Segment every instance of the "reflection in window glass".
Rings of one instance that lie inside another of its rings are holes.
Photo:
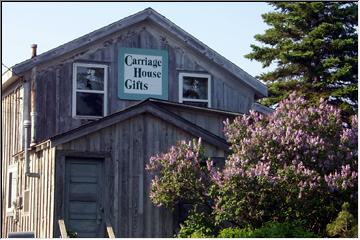
[[[88,116],[103,116],[104,102],[104,95],[102,94],[89,93],[77,92],[76,95],[76,113],[77,115]]]
[[[184,76],[183,79],[183,98],[190,99],[208,99],[208,79],[206,78]]]
[[[100,90],[100,91],[104,90],[104,68],[89,67],[81,66],[77,66],[77,89],[82,90]]]
[[[8,185],[9,183],[8,187],[9,185],[8,196],[8,208],[11,208],[12,206],[12,201],[13,201],[12,197],[13,193],[13,188],[12,190],[13,186],[12,179],[13,179],[12,177],[13,173],[11,172],[9,172],[9,176],[8,183],[9,181]]]

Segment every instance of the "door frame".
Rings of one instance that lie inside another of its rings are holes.
[[[106,226],[106,221],[110,219],[110,208],[111,204],[110,199],[110,190],[113,185],[109,176],[113,176],[112,169],[110,165],[111,161],[111,154],[108,152],[88,152],[84,151],[62,150],[56,150],[55,159],[55,183],[54,210],[54,217],[53,221],[54,225],[53,227],[54,231],[53,237],[60,237],[60,231],[58,223],[58,219],[65,219],[65,207],[66,199],[65,186],[66,182],[65,175],[66,166],[65,166],[67,158],[84,158],[93,159],[95,158],[103,161],[103,174],[104,186],[111,186],[109,187],[104,187],[104,198],[103,202],[104,212],[104,226]],[[104,232],[106,235],[106,227],[104,227]]]

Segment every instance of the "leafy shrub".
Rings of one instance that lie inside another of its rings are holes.
[[[291,238],[295,237],[300,238],[311,238],[318,237],[313,233],[305,230],[297,223],[287,223],[271,222],[267,222],[263,227],[253,230],[249,228],[242,229],[236,228],[227,228],[220,231],[218,237],[225,238]]]
[[[201,144],[201,139],[197,142],[188,142],[182,141],[175,146],[171,147],[169,152],[157,155],[150,158],[150,161],[146,168],[149,172],[155,175],[151,183],[151,188],[150,197],[153,203],[159,206],[163,205],[169,208],[174,208],[176,204],[182,201],[189,202],[205,202],[207,197],[206,194],[209,183],[208,184],[206,174],[204,171],[204,167],[202,163],[204,156]]]
[[[248,228],[241,229],[239,228],[225,228],[220,231],[218,235],[219,238],[253,238],[254,234],[253,230],[252,230]]]
[[[210,219],[204,212],[199,213],[193,209],[193,210],[190,211],[188,219],[179,227],[181,227],[179,232],[177,236],[181,238],[198,238],[213,237],[214,235],[214,229],[215,229],[214,225],[211,221],[211,217]]]
[[[293,93],[288,99],[281,102],[275,112],[267,116],[252,112],[248,115],[239,116],[232,122],[226,121],[224,131],[232,153],[227,159],[223,169],[216,168],[210,160],[204,167],[204,158],[200,138],[198,142],[188,143],[182,142],[171,148],[169,152],[157,155],[151,158],[146,170],[153,174],[150,197],[155,205],[172,208],[181,201],[210,206],[211,211],[206,216],[220,229],[228,222],[242,229],[249,227],[253,229],[262,228],[264,223],[275,220],[279,222],[301,221],[306,230],[322,235],[326,235],[326,229],[329,219],[334,219],[341,208],[341,202],[348,201],[357,218],[358,152],[358,123],[357,116],[353,116],[351,125],[344,124],[341,119],[340,111],[323,101],[317,106],[311,106],[302,98]],[[210,231],[197,226],[193,228],[189,221],[190,232],[206,236]],[[272,229],[278,229],[276,224]],[[185,224],[183,231],[187,230]]]
[[[269,222],[264,225],[264,226],[260,228],[255,230],[252,237],[261,237],[282,238],[295,238],[293,237],[300,238],[312,238],[317,237],[314,233],[307,231],[297,223],[289,223]]]
[[[317,107],[309,106],[305,100],[292,93],[289,98],[280,103],[278,108],[273,114],[266,116],[254,112],[238,117],[231,124],[228,120],[225,124],[225,136],[230,143],[233,154],[228,157],[223,170],[215,170],[209,163],[209,171],[214,183],[212,195],[215,200],[215,211],[217,223],[230,221],[241,227],[245,227],[250,224],[254,228],[259,228],[263,223],[276,219],[281,222],[297,220],[303,221],[308,230],[318,233],[323,233],[328,220],[334,218],[341,207],[340,203],[344,200],[349,201],[353,205],[357,205],[357,158],[358,154],[357,143],[357,116],[352,117],[352,126],[344,127],[339,110],[323,101]]]
[[[356,220],[352,214],[348,212],[349,204],[345,202],[342,206],[342,210],[338,215],[336,219],[331,223],[327,225],[326,230],[328,236],[333,237],[350,238],[348,237],[357,238],[357,230],[358,226],[356,222]]]

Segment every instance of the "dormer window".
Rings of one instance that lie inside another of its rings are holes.
[[[73,100],[72,113],[73,117],[78,118],[85,118],[89,119],[96,118],[100,118],[107,115],[107,89],[108,67],[107,65],[88,63],[73,63]]]
[[[191,105],[203,107],[211,107],[211,77],[209,74],[197,73],[179,73],[179,102]]]

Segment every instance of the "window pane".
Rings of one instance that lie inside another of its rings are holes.
[[[80,116],[103,116],[104,98],[104,94],[88,93],[77,92],[76,101],[76,114]]]
[[[197,102],[187,101],[183,101],[184,104],[196,106],[201,107],[208,107],[208,102]]]
[[[207,92],[208,94],[208,78],[191,77],[185,76],[187,77],[183,77],[183,98],[196,99],[208,99]]]
[[[12,206],[12,191],[13,193],[12,186],[13,188],[12,177],[13,173],[11,172],[9,173],[8,186],[9,187],[8,194],[8,208],[11,208]]]
[[[104,68],[90,67],[79,66],[78,65],[76,75],[77,73],[77,89],[84,90],[104,90]]]

